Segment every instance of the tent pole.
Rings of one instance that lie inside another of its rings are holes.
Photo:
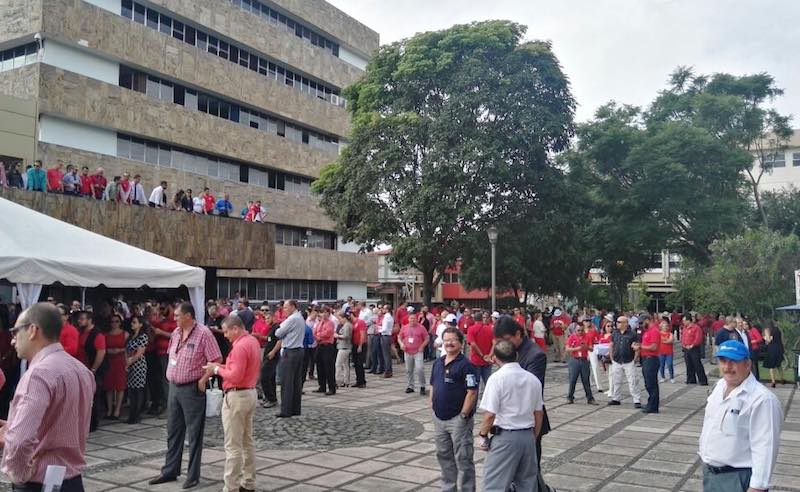
[[[81,287],[81,308],[82,310],[85,309],[85,295],[86,289],[85,287]]]

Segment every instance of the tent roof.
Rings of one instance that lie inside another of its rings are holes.
[[[48,285],[57,282],[70,286],[95,287],[101,284],[111,288],[136,288],[146,285],[154,288],[203,287],[205,282],[205,273],[203,269],[181,263],[89,231],[45,215],[0,197],[0,277],[15,283],[27,283]]]
[[[795,304],[797,305],[789,305],[781,307],[776,308],[776,310],[789,311],[800,311],[800,304]]]

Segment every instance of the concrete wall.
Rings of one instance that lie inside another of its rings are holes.
[[[30,41],[33,41],[33,35],[42,29],[42,0],[3,0],[0,3],[0,46],[5,47],[5,43],[15,40],[26,38]]]
[[[341,46],[339,54],[340,58],[345,61],[361,70],[366,70],[368,62],[368,58],[365,57],[343,46]]]
[[[34,147],[35,121],[35,101],[27,99],[21,99],[0,95],[0,155],[18,158],[27,163],[33,161]],[[6,165],[11,164],[7,161]]]
[[[228,268],[274,267],[274,225],[246,223],[239,220],[204,216],[182,212],[163,211],[144,206],[130,206],[57,194],[0,188],[0,196],[55,218],[88,230],[187,264],[209,267]]]
[[[107,60],[92,53],[76,44],[63,43],[54,39],[46,40],[43,52],[42,62],[59,68],[114,85],[119,85],[119,64],[113,61]]]
[[[73,43],[83,40],[88,48],[136,68],[141,68],[204,90],[249,105],[280,117],[327,133],[344,137],[349,131],[349,116],[345,109],[294,89],[187,44],[97,7],[77,0],[44,0],[47,8],[44,24],[47,36]]]
[[[121,10],[121,0],[83,0],[89,3],[95,5],[118,15],[120,14]]]

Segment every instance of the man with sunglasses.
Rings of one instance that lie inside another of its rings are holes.
[[[27,170],[27,190],[46,192],[46,173],[42,166],[42,161],[36,160],[33,167]]]
[[[63,492],[84,492],[81,473],[85,465],[84,456],[91,415],[91,407],[95,385],[93,374],[79,361],[65,352],[59,342],[62,320],[58,309],[50,303],[38,303],[25,310],[20,316],[15,327],[11,330],[18,356],[30,363],[19,382],[7,422],[0,421],[0,446],[4,447],[0,470],[12,481],[12,491],[40,491],[48,465],[66,466],[65,478],[59,489]]]

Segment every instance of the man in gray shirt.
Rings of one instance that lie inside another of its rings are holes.
[[[283,310],[287,317],[280,325],[275,334],[281,340],[285,358],[281,388],[281,410],[275,416],[281,418],[301,415],[301,402],[303,382],[303,361],[304,357],[303,344],[305,333],[305,322],[298,308],[296,300],[288,300],[284,303]]]

